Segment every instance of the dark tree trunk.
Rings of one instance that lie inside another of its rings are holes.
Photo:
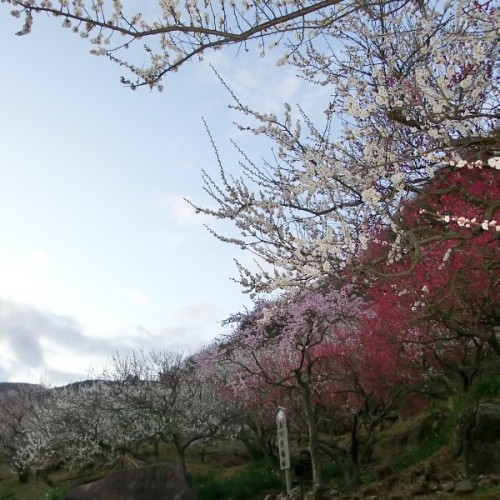
[[[351,444],[350,457],[351,459],[349,475],[346,482],[348,488],[352,488],[358,486],[360,483],[359,456],[359,446],[357,430],[358,430],[358,417],[356,414],[353,419],[351,434]]]
[[[311,459],[313,482],[313,495],[315,499],[319,498],[322,486],[321,467],[319,455],[318,439],[318,435],[316,419],[316,415],[314,409],[314,404],[313,395],[309,383],[302,381],[298,381],[302,388],[304,405],[306,415],[309,438],[309,448]]]
[[[176,449],[178,460],[181,467],[186,478],[187,480],[188,476],[186,464],[186,458],[185,456],[186,446],[182,444],[179,438],[175,435],[174,434],[173,439],[174,445]]]
[[[30,466],[28,465],[18,470],[18,477],[19,483],[26,483],[29,481],[30,473]]]

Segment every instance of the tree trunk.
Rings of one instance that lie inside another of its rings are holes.
[[[349,475],[347,479],[346,484],[349,489],[358,486],[360,483],[359,456],[359,445],[357,435],[358,417],[356,414],[353,419],[351,434],[351,454],[350,452],[351,459]]]
[[[182,444],[179,439],[175,434],[173,437],[174,446],[175,446],[179,462],[180,465],[183,471],[185,477],[188,478],[185,453],[186,447],[182,445]]]
[[[258,460],[264,457],[265,453],[260,445],[256,445],[251,438],[238,436],[237,439],[241,441],[244,445],[247,453],[251,460]]]
[[[309,448],[311,459],[313,482],[313,493],[314,499],[318,499],[322,485],[321,466],[319,457],[318,436],[314,406],[313,395],[310,386],[305,382],[299,379],[299,384],[302,386],[303,398],[306,415],[309,438]]]
[[[19,483],[26,483],[29,481],[30,473],[30,466],[28,465],[18,470],[18,477]]]
[[[493,332],[489,342],[489,345],[492,347],[496,354],[500,356],[500,333],[499,333],[494,330],[493,331]]]

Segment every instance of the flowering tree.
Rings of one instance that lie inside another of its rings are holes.
[[[242,284],[252,292],[302,284],[329,275],[340,275],[366,245],[374,230],[389,226],[396,236],[390,243],[395,255],[407,248],[417,257],[422,241],[404,230],[397,215],[400,202],[426,184],[443,164],[474,160],[498,170],[498,97],[492,65],[498,59],[497,42],[498,11],[491,0],[468,0],[432,1],[388,0],[374,3],[357,1],[271,2],[223,1],[219,4],[188,2],[182,5],[162,0],[155,9],[137,14],[130,2],[97,0],[64,1],[2,0],[14,5],[13,16],[26,18],[21,35],[30,31],[34,14],[47,12],[63,19],[63,25],[92,40],[97,54],[104,54],[129,69],[138,79],[125,81],[134,87],[141,84],[158,85],[163,76],[207,49],[258,39],[261,45],[279,43],[284,61],[295,66],[302,77],[330,88],[332,97],[325,111],[326,125],[314,124],[304,113],[298,121],[287,103],[283,117],[255,111],[236,100],[236,108],[255,119],[258,124],[242,126],[277,143],[277,157],[260,167],[245,156],[242,178],[232,178],[221,168],[221,180],[204,176],[206,190],[217,203],[218,208],[195,207],[201,212],[234,222],[241,235],[235,238],[218,237],[254,252],[260,262],[275,268],[254,273],[240,267]],[[122,51],[137,40],[152,42],[144,45],[150,66],[121,58]],[[472,220],[469,214],[443,214],[450,220]],[[490,228],[498,227],[494,218],[478,221]],[[121,43],[115,42],[118,35],[124,35]]]
[[[141,351],[135,351],[126,356],[114,356],[100,377],[107,381],[111,390],[110,403],[107,407],[111,419],[116,415],[117,420],[123,420],[126,426],[129,417],[135,420],[135,413],[141,412],[141,418],[149,423],[152,433],[135,433],[136,444],[141,445],[146,443],[150,446],[142,447],[142,454],[136,450],[131,454],[137,458],[148,461],[159,461],[159,444],[163,441],[172,441],[169,432],[173,424],[178,418],[179,409],[175,406],[183,381],[183,356],[178,353],[168,351],[145,353]],[[126,447],[122,447],[122,452],[131,452]],[[123,409],[123,412],[116,413],[114,409]]]
[[[28,428],[34,416],[33,409],[38,404],[47,396],[47,389],[39,385],[23,384],[16,388],[0,392],[0,454],[9,460],[13,468],[17,471],[20,481],[24,482],[28,480],[30,472],[30,466],[25,449],[29,439]]]
[[[141,352],[124,357],[115,356],[99,380],[85,386],[78,384],[52,390],[43,401],[34,404],[30,418],[22,426],[22,439],[16,449],[15,458],[24,469],[34,465],[43,472],[49,470],[55,462],[61,467],[71,468],[100,464],[114,464],[127,458],[132,460],[136,459],[150,463],[160,460],[159,443],[164,442],[174,444],[181,467],[186,472],[185,452],[191,444],[220,436],[224,432],[230,413],[230,406],[218,406],[216,379],[206,380],[181,356],[173,352],[165,351],[146,355]]]
[[[35,466],[39,474],[49,481],[49,473],[64,468],[84,467],[99,464],[114,464],[126,455],[144,459],[144,449],[158,433],[161,429],[161,422],[148,413],[147,408],[123,404],[123,399],[118,397],[115,389],[112,384],[101,381],[93,381],[87,384],[74,384],[48,391],[44,398],[33,405],[30,417],[23,424],[24,439],[16,457],[27,468]]]
[[[258,302],[254,310],[249,313],[235,317],[237,327],[234,334],[221,344],[221,362],[239,367],[238,376],[231,385],[238,399],[251,401],[255,394],[261,394],[261,400],[289,408],[293,419],[303,419],[308,429],[314,487],[317,492],[321,485],[319,458],[320,449],[328,453],[344,471],[347,484],[353,485],[359,482],[358,447],[369,440],[375,427],[392,408],[396,398],[421,382],[424,376],[421,360],[422,346],[414,345],[402,347],[396,330],[392,336],[387,335],[385,319],[375,316],[369,305],[356,296],[347,288],[341,292],[329,290],[322,292],[303,291],[297,294],[290,294],[271,302]],[[319,433],[320,419],[326,419],[352,434],[347,447],[341,446],[336,438],[327,439]]]
[[[286,45],[292,44],[287,34],[308,29],[313,33],[337,21],[357,7],[356,1],[326,0],[315,2],[269,2],[225,0],[215,5],[207,1],[201,2],[195,1],[182,3],[160,0],[141,7],[143,12],[133,12],[136,7],[132,1],[80,0],[73,2],[66,0],[1,0],[16,7],[10,13],[15,17],[24,17],[24,24],[18,34],[23,35],[31,31],[34,14],[47,13],[63,19],[63,28],[70,28],[84,38],[88,38],[95,47],[91,52],[97,55],[104,55],[128,69],[134,76],[133,80],[123,78],[123,82],[134,88],[143,85],[162,87],[159,82],[166,73],[177,70],[182,64],[194,58],[200,58],[205,51],[219,49],[226,45],[244,45],[256,39],[262,52],[286,39]],[[150,59],[149,65],[138,64],[122,59],[120,54],[132,44],[142,45],[146,39],[148,43],[144,47],[146,57]],[[273,39],[270,44],[265,41],[269,38]]]
[[[426,340],[461,339],[462,345],[475,344],[479,353],[487,345],[500,355],[500,347],[496,329],[500,321],[498,305],[500,299],[499,242],[500,234],[495,227],[500,219],[500,175],[491,167],[481,168],[481,161],[463,162],[463,167],[449,166],[439,170],[433,180],[417,196],[401,204],[398,210],[401,224],[409,238],[420,241],[417,255],[407,253],[393,254],[389,243],[398,236],[389,229],[373,237],[368,249],[357,259],[361,268],[366,267],[368,271],[362,278],[367,280],[370,295],[380,303],[385,302],[386,309],[404,310],[406,323],[430,322],[435,326],[427,329]],[[393,275],[390,283],[383,279],[385,275]],[[369,274],[376,275],[379,279],[370,279]]]
[[[337,332],[336,340],[323,347],[325,359],[322,366],[319,399],[323,414],[327,420],[337,424],[339,434],[349,432],[350,440],[341,447],[337,441],[335,431],[329,439],[322,437],[319,441],[322,450],[333,458],[342,467],[347,485],[357,485],[360,480],[360,452],[365,445],[369,446],[376,428],[397,405],[403,403],[408,393],[419,390],[426,381],[438,373],[429,373],[423,362],[423,345],[404,343],[402,332],[391,323],[387,315],[377,314],[372,303],[364,303],[365,313],[359,317],[359,321],[355,328],[343,329]]]
[[[495,328],[498,322],[498,179],[499,161],[498,92],[492,66],[497,61],[498,11],[491,1],[456,0],[423,2],[410,0],[297,2],[236,2],[176,4],[161,0],[158,16],[148,10],[142,17],[126,10],[121,1],[2,0],[16,6],[12,14],[26,17],[21,35],[30,31],[33,14],[48,11],[95,44],[95,53],[106,55],[129,69],[135,77],[122,80],[131,86],[159,85],[163,76],[208,49],[259,38],[263,49],[267,39],[283,43],[283,61],[295,66],[302,77],[331,89],[323,127],[286,103],[282,117],[251,109],[234,96],[235,107],[251,121],[240,126],[277,144],[274,160],[259,165],[243,154],[242,176],[231,175],[221,166],[220,180],[204,174],[205,189],[217,208],[195,207],[198,211],[236,224],[238,237],[215,236],[254,253],[262,267],[257,273],[240,266],[241,282],[248,291],[259,292],[289,287],[295,290],[276,302],[260,303],[248,317],[241,317],[234,336],[222,345],[228,362],[240,368],[230,390],[243,394],[273,388],[266,401],[299,395],[308,427],[316,492],[320,487],[317,423],[320,407],[352,423],[352,466],[356,465],[355,444],[363,425],[369,426],[404,383],[418,381],[418,363],[426,357],[422,347],[435,331],[443,342],[443,332],[453,332],[454,339],[486,342],[499,353]],[[410,318],[439,322],[441,328],[425,330],[406,325],[391,338],[380,323],[387,312],[375,308],[386,300],[387,305],[408,302]],[[333,290],[344,280],[373,287],[365,302],[334,291],[318,291],[326,281]],[[156,41],[144,47],[151,61],[148,67],[121,58],[120,51],[138,39]],[[197,382],[185,387],[174,401],[207,401]],[[362,371],[368,362],[377,369],[370,376]],[[114,43],[116,34],[124,35],[123,44]],[[168,388],[166,395],[172,398],[178,389]],[[176,422],[167,425],[173,439]],[[311,284],[318,290],[299,293]],[[147,387],[162,387],[159,378]]]
[[[276,429],[275,418],[276,408],[281,395],[279,388],[272,389],[263,381],[248,377],[247,371],[236,363],[229,362],[228,351],[217,341],[201,349],[191,357],[198,374],[206,380],[216,380],[217,390],[214,394],[214,400],[220,409],[230,413],[231,417],[226,423],[224,435],[239,440],[244,444],[250,458],[254,459],[274,456],[273,438]],[[235,317],[241,315],[237,315],[229,321],[236,321]]]
[[[218,394],[221,382],[219,377],[207,377],[192,359],[186,359],[178,353],[170,351],[161,351],[147,355],[141,352],[133,353],[126,357],[115,356],[103,377],[111,382],[114,398],[123,401],[123,407],[131,409],[138,408],[143,414],[141,418],[150,424],[152,432],[147,435],[147,441],[154,446],[154,456],[159,460],[158,443],[163,442],[173,443],[181,466],[186,474],[186,451],[194,442],[202,442],[219,437],[224,434],[232,416],[232,409],[230,405],[223,406],[219,404]],[[135,433],[136,440],[140,435],[144,435]],[[138,439],[138,443],[145,442]]]
[[[373,314],[373,318],[383,318],[382,324],[389,342],[399,345],[401,349],[417,349],[420,353],[419,362],[423,372],[429,375],[423,385],[416,388],[417,392],[433,398],[447,398],[456,391],[456,381],[452,381],[456,374],[461,378],[463,390],[467,390],[476,375],[481,372],[485,360],[492,352],[487,342],[475,337],[461,336],[436,319],[426,314],[422,301],[422,291],[407,287],[400,288],[402,280],[391,279],[371,282],[366,294],[366,299]]]
[[[342,324],[346,325],[351,323],[360,311],[360,301],[343,293],[333,292],[325,295],[313,293],[269,303],[261,302],[247,315],[241,316],[235,334],[221,346],[229,363],[235,364],[241,369],[240,378],[233,383],[234,390],[246,399],[248,392],[261,391],[266,384],[269,389],[279,389],[277,402],[282,406],[286,405],[288,395],[298,394],[303,408],[309,435],[309,446],[312,464],[314,490],[318,492],[321,485],[321,478],[318,443],[317,412],[317,383],[320,376],[320,366],[323,355],[318,348],[333,338],[335,326]]]
[[[50,469],[55,461],[67,468],[92,465],[96,463],[114,463],[118,455],[116,448],[123,444],[126,440],[130,441],[130,434],[121,433],[116,421],[109,418],[104,406],[109,399],[109,388],[103,384],[98,383],[86,387],[70,386],[53,390],[48,398],[34,408],[34,417],[26,430],[29,438],[25,451],[27,462],[43,471]]]
[[[247,248],[275,271],[270,273],[267,266],[255,273],[241,267],[241,283],[251,291],[267,290],[317,281],[320,277],[342,275],[346,268],[353,266],[373,233],[389,227],[395,237],[389,241],[389,259],[409,250],[411,258],[418,258],[422,245],[426,244],[424,236],[406,231],[398,210],[402,201],[420,191],[444,164],[458,167],[470,160],[498,175],[498,97],[492,72],[493,61],[497,58],[496,39],[497,12],[489,2],[468,2],[456,0],[449,2],[426,2],[417,11],[412,3],[380,2],[352,13],[336,25],[322,31],[323,44],[311,42],[290,54],[289,59],[306,78],[331,87],[332,99],[326,113],[327,125],[320,128],[302,114],[307,130],[294,117],[291,107],[286,104],[283,118],[250,109],[236,99],[235,107],[258,122],[256,126],[241,126],[269,138],[278,145],[276,158],[260,167],[245,157],[242,177],[234,179],[221,168],[221,180],[204,175],[206,190],[217,204],[217,208],[195,207],[200,211],[218,218],[234,220],[241,237],[229,238],[218,234],[219,239]],[[489,218],[479,221],[492,231],[498,227],[490,209]],[[474,218],[471,213],[445,214],[451,217]]]
[[[34,15],[46,12],[62,20],[62,26],[70,29],[89,41],[95,47],[91,52],[97,55],[104,55],[129,70],[134,76],[121,80],[133,88],[144,85],[161,87],[160,81],[166,73],[177,70],[182,64],[194,58],[200,58],[205,51],[220,49],[227,45],[251,46],[253,41],[257,43],[261,52],[280,44],[292,50],[319,36],[355,10],[364,7],[364,3],[352,0],[327,0],[303,2],[263,2],[256,0],[223,0],[215,5],[211,2],[194,0],[181,3],[168,0],[150,1],[137,12],[134,0],[1,0],[15,8],[10,13],[17,18],[24,17],[24,23],[18,34],[23,36],[31,31]],[[150,64],[130,62],[130,53],[124,59],[122,55],[130,45],[141,45]],[[387,0],[394,10],[398,8],[398,2]]]

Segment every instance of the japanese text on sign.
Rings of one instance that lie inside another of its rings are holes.
[[[286,416],[284,410],[280,408],[278,411],[276,416],[277,426],[278,446],[279,450],[280,466],[281,470],[290,469],[290,461],[288,441],[288,437],[286,421]]]

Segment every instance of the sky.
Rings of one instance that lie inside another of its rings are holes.
[[[201,117],[206,119],[226,169],[234,175],[239,175],[238,155],[229,140],[236,140],[254,160],[270,155],[269,144],[237,130],[232,122],[245,120],[227,107],[232,100],[208,65],[212,63],[242,101],[266,112],[280,112],[283,102],[300,103],[307,112],[320,110],[328,96],[323,88],[311,87],[295,76],[294,68],[276,67],[277,53],[261,59],[257,52],[238,52],[234,49],[208,54],[203,63],[192,62],[166,78],[163,93],[142,88],[133,92],[120,84],[121,69],[106,59],[90,55],[88,43],[60,27],[60,21],[36,15],[32,35],[15,37],[21,25],[2,5],[0,15],[0,381],[41,382],[57,386],[98,373],[113,354],[126,355],[131,349],[195,351],[225,331],[219,323],[231,314],[252,306],[249,298],[231,278],[238,277],[234,259],[251,266],[252,256],[217,240],[203,227],[207,224],[230,235],[234,228],[196,213],[183,199],[209,206],[212,200],[203,192],[201,169],[216,176],[219,168]]]

